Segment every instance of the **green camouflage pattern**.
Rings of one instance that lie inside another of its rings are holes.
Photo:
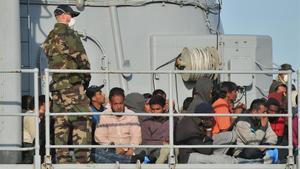
[[[54,28],[49,34],[42,46],[45,53],[48,59],[48,67],[51,69],[90,69],[90,65],[86,53],[79,36],[76,32],[65,24],[57,23]],[[50,90],[52,93],[52,111],[56,113],[65,112],[90,112],[89,103],[84,91],[84,87],[88,85],[91,78],[90,74],[86,73],[85,74],[73,73],[54,73],[52,76],[52,80],[50,86]],[[54,129],[55,139],[55,145],[68,145],[69,136],[71,135],[72,144],[77,145],[86,145],[91,144],[91,118],[88,116],[57,116],[55,119]],[[90,149],[74,149],[76,161],[78,163],[90,163]],[[56,149],[57,163],[73,163],[72,158],[69,153],[69,149]]]
[[[79,36],[77,32],[70,28],[68,25],[60,23],[56,23],[53,30],[49,34],[47,38],[43,44],[42,47],[48,59],[48,67],[51,69],[90,69],[90,66],[87,55]],[[77,73],[54,73],[52,76],[52,81],[50,87],[50,91],[58,91],[64,89],[70,88],[74,84],[88,84],[91,78],[90,74],[88,73],[81,74]]]
[[[91,132],[92,132],[91,125],[92,124],[90,116],[56,116],[54,125],[55,143],[57,145],[68,145],[68,141],[71,132],[72,137],[72,141],[73,145],[87,145],[91,144],[92,137]],[[89,112],[90,110],[88,104],[88,100],[85,94],[84,95],[84,90],[82,85],[76,85],[72,87],[72,88],[53,93],[53,102],[52,106],[53,112]],[[76,163],[90,163],[90,149],[74,149],[75,153]],[[69,152],[69,149],[56,149],[57,162],[61,164],[66,163],[73,163],[72,159]]]

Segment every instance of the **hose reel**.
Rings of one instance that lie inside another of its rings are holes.
[[[177,70],[218,70],[220,69],[221,61],[217,49],[213,47],[199,48],[194,48],[188,49],[190,48],[185,47],[179,56],[177,57],[175,65]],[[196,81],[200,78],[205,77],[212,79],[213,79],[217,78],[217,74],[211,74],[191,73],[185,73],[187,74],[182,74],[182,78],[185,82],[192,81]]]

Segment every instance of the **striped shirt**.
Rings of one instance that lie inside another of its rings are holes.
[[[137,116],[121,116],[121,117],[109,115],[105,115],[105,113],[111,113],[112,111],[110,108],[105,110],[101,116],[100,120],[95,131],[95,141],[100,144],[108,144],[113,143],[116,145],[128,144],[137,145],[141,143],[141,129],[138,118]],[[133,113],[132,111],[126,108],[125,111],[127,113]]]

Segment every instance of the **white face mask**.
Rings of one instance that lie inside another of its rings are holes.
[[[70,23],[69,21],[68,26],[72,28],[75,24],[76,22],[77,21],[73,18],[71,18]]]
[[[283,80],[286,84],[288,81],[288,75],[284,75],[283,78]]]

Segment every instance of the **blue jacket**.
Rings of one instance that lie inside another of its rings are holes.
[[[106,108],[102,106],[100,107],[102,108],[98,109],[92,105],[90,105],[90,107],[93,113],[94,112],[103,112]],[[96,125],[97,125],[100,119],[100,115],[93,115],[92,118],[92,123]]]

